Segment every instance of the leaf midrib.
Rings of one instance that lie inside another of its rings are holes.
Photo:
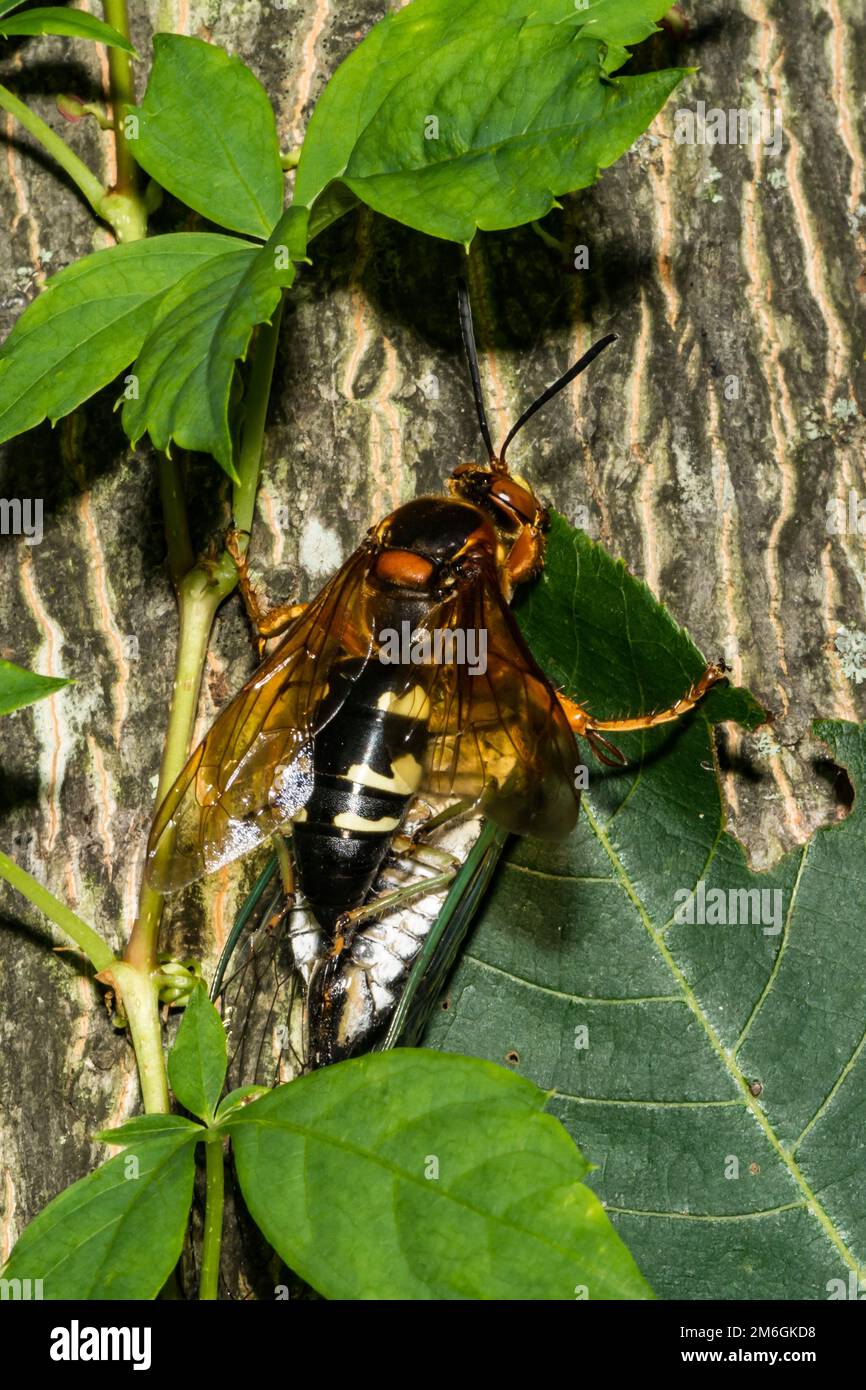
[[[616,852],[605,830],[598,821],[587,803],[586,810],[590,825],[611,863],[618,881],[635,908],[652,942],[671,974],[687,1005],[702,1029],[711,1047],[761,1129],[771,1147],[802,1195],[807,1210],[814,1216],[848,1268],[862,1279],[866,1273],[840,1235],[823,1205],[805,1178],[794,1158],[784,1147],[766,1113],[757,1103],[743,1077],[733,1065],[729,1054],[700,1004],[684,973],[675,960],[663,937],[655,927],[626,869]]]
[[[583,128],[597,123],[597,117],[581,121],[574,121],[518,132],[483,146],[477,146],[414,166],[406,167],[384,168],[364,173],[352,173],[350,158],[343,175],[337,176],[346,181],[366,182],[385,177],[419,177],[434,170],[438,170],[460,163],[499,153],[508,147],[517,145],[521,141],[544,141],[557,134],[573,133]]]
[[[260,1118],[245,1118],[244,1127],[292,1134],[302,1140],[306,1151],[312,1143],[335,1149],[379,1168],[393,1177],[431,1193],[430,1183],[380,1154],[353,1143],[345,1138],[283,1119],[277,1121]],[[527,1236],[539,1245],[557,1252],[572,1262],[579,1257],[574,1248],[562,1245],[545,1234],[540,1234],[534,1226],[521,1224],[512,1217],[487,1210],[459,1196],[448,1188],[438,1187],[431,1195],[440,1200],[445,1200],[487,1222],[492,1222],[521,1235]],[[560,1186],[565,1189],[581,1187],[595,1197],[581,1177],[564,1177],[558,1182],[551,1182],[552,1187]],[[528,1151],[525,1147],[499,1154],[502,1159],[515,1155],[525,1156]]]
[[[278,219],[272,220],[260,202],[258,192],[246,177],[235,159],[232,147],[227,142],[219,125],[211,127],[211,137],[215,139],[222,156],[247,196],[247,206],[260,218],[259,227],[265,229],[252,234],[267,237]],[[147,132],[153,145],[158,146],[169,163],[177,161],[177,152],[170,143],[160,136],[158,125],[156,135],[151,124]],[[161,110],[146,112],[146,117],[152,122],[154,117],[164,114]],[[198,170],[198,160],[186,160],[187,168]],[[247,227],[233,230],[249,231]],[[219,225],[227,226],[232,224],[223,222]]]

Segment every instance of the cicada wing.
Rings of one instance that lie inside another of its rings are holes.
[[[248,927],[246,939],[239,943],[231,972],[226,974],[218,1001],[226,1024],[229,1043],[227,1083],[230,1089],[248,1085],[272,1086],[293,1078],[305,1069],[302,982],[295,961],[291,935],[292,907],[278,881]]]
[[[531,655],[500,590],[492,566],[461,586],[453,599],[436,614],[435,621],[464,634],[469,654],[469,635],[473,633],[475,663],[443,660],[436,668],[429,688],[430,716],[424,784],[432,793],[477,799],[483,814],[507,830],[547,838],[564,838],[576,825],[580,797],[575,787],[576,741],[552,686]]]
[[[148,843],[148,882],[159,892],[171,892],[253,850],[295,814],[308,800],[313,785],[313,744],[332,666],[346,656],[368,656],[372,646],[368,581],[374,550],[367,544],[356,551],[289,630],[282,643],[219,716],[190,759],[157,812]],[[329,718],[336,712],[331,700]]]

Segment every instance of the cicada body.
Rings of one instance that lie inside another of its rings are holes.
[[[293,872],[290,846],[271,861],[268,883],[263,891],[261,878],[241,911],[215,976],[211,995],[222,1004],[233,1045],[231,1085],[270,1084],[362,1052],[420,1036],[448,968],[469,926],[480,896],[479,881],[488,882],[507,837],[488,833],[479,815],[449,816],[447,806],[432,817],[430,803],[417,797],[411,804],[399,837],[390,845],[373,886],[372,901],[391,904],[355,929],[344,952],[332,954],[328,936],[308,904],[283,876]]]

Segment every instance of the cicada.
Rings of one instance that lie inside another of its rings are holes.
[[[274,837],[282,847],[283,873],[277,897],[279,924],[263,925],[291,945],[285,968],[303,983],[307,1003],[299,1047],[307,1065],[324,1065],[368,1046],[398,1006],[399,989],[424,947],[424,928],[387,938],[386,924],[415,900],[442,906],[444,890],[469,859],[484,822],[500,846],[507,833],[559,838],[573,831],[579,812],[576,735],[585,737],[603,762],[625,761],[605,734],[667,723],[692,708],[724,671],[711,666],[671,709],[603,722],[556,690],[533,658],[508,605],[516,588],[535,579],[543,569],[547,512],[527,481],[508,470],[507,448],[532,416],[592,363],[615,337],[604,337],[522,413],[498,451],[493,447],[482,395],[468,294],[460,286],[459,313],[486,461],[460,463],[450,475],[447,494],[411,500],[372,527],[351,557],[308,605],[262,612],[247,575],[245,555],[235,547],[242,595],[259,636],[283,639],[214,723],[158,811],[148,846],[152,886],[169,892],[246,854]],[[434,837],[452,833],[463,819],[469,843],[437,845]],[[489,844],[473,882],[481,881],[492,853]],[[161,851],[167,836],[175,843],[170,859]]]

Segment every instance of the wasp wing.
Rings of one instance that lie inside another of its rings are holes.
[[[312,745],[331,667],[345,656],[367,657],[373,646],[369,608],[372,597],[367,581],[376,551],[370,544],[359,548],[290,628],[277,650],[268,658],[218,718],[194,752],[157,812],[148,843],[148,882],[160,892],[170,892],[237,859],[259,845],[304,805],[312,790]]]
[[[449,601],[435,613],[435,622],[463,636],[467,661],[443,660],[435,668],[429,688],[430,712],[424,786],[439,795],[453,794],[479,801],[479,809],[500,826],[516,833],[558,839],[573,830],[579,812],[579,794],[575,787],[576,741],[552,686],[529,652],[490,565],[466,578]],[[475,666],[468,664],[470,639],[475,636]]]

